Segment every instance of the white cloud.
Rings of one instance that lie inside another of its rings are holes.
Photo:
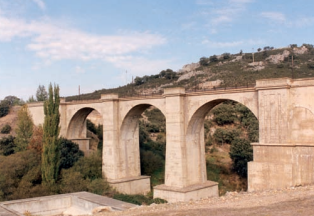
[[[284,14],[280,12],[262,12],[260,15],[265,18],[270,20],[276,23],[284,24],[285,26],[290,27],[302,28],[303,27],[314,25],[314,17],[293,17],[293,20],[290,19],[290,21]]]
[[[224,25],[229,24],[235,21],[246,9],[246,5],[254,1],[250,0],[229,0],[224,4],[220,3],[220,2],[215,5],[210,1],[200,0],[196,2],[198,5],[202,5],[202,12],[200,13],[207,21],[208,19],[208,26],[210,30],[211,28],[211,33],[217,33],[219,28],[220,28]],[[222,7],[219,5],[223,5]]]
[[[262,40],[258,39],[252,40],[254,39],[249,39],[244,41],[242,40],[238,41],[226,42],[221,42],[213,41],[206,39],[202,41],[202,44],[204,44],[210,47],[215,48],[226,48],[239,47],[237,46],[248,44],[253,46],[256,45],[260,45],[266,43]]]
[[[46,20],[26,22],[26,20],[7,18],[0,15],[0,41],[10,41],[17,38],[29,38],[30,40],[26,48],[35,52],[38,57],[51,60],[72,59],[84,60],[97,59],[105,60],[109,56],[125,55],[132,53],[140,53],[153,47],[159,45],[166,43],[166,39],[160,35],[147,32],[140,32],[126,33],[118,35],[99,35],[91,34],[72,28],[55,24]]]
[[[243,44],[243,41],[226,42],[217,42],[208,40],[204,40],[203,39],[202,44],[205,44],[211,47],[220,48],[232,47],[236,47]]]
[[[285,22],[286,20],[286,18],[284,14],[279,12],[262,12],[261,15],[263,17],[271,20],[277,22]]]
[[[232,20],[232,17],[225,15],[221,15],[217,17],[216,17],[211,20],[212,24],[214,24],[216,26],[222,23],[227,23],[232,22],[233,18]]]
[[[170,67],[171,68],[175,70],[177,66],[172,63],[172,59],[168,60],[151,60],[143,57],[123,56],[112,56],[105,59],[115,65],[118,68],[120,68],[124,70],[127,70],[129,74],[131,74],[135,76],[141,76],[155,73],[155,74],[162,70]]]
[[[41,10],[45,10],[46,8],[46,7],[45,3],[41,0],[32,0],[36,5],[37,3],[37,5]]]
[[[287,24],[287,26],[291,27],[295,27],[300,28],[314,25],[314,17],[302,17],[300,18],[295,18],[294,21],[289,21]]]

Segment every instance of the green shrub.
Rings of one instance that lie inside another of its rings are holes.
[[[218,128],[213,135],[214,138],[217,144],[222,144],[226,143],[227,144],[231,144],[232,141],[236,138],[240,136],[241,132],[238,130],[234,129],[230,130],[231,129],[226,129]]]
[[[228,60],[231,56],[230,53],[226,53],[222,54],[224,60]]]
[[[92,122],[88,119],[86,120],[86,124],[87,130],[88,130],[95,134],[97,134],[97,129],[94,123]]]
[[[9,112],[10,106],[10,102],[7,100],[2,100],[0,103],[0,118],[6,116]]]
[[[86,157],[82,157],[75,163],[73,167],[66,169],[61,170],[61,182],[60,189],[61,193],[68,193],[82,191],[87,191],[98,194],[103,195],[107,195],[113,192],[111,188],[106,180],[102,178],[102,163],[101,156],[97,154],[93,154]]]
[[[213,120],[219,125],[232,124],[234,123],[236,119],[236,115],[234,107],[232,103],[222,103],[217,106],[211,111],[214,115],[214,119]]]
[[[103,125],[99,124],[96,129],[96,135],[97,135],[99,140],[102,141],[103,139]]]
[[[107,195],[111,193],[112,192],[112,188],[110,186],[108,182],[101,178],[100,178],[92,180],[87,186],[87,189],[89,192],[101,195]]]
[[[203,57],[201,58],[200,58],[199,62],[201,66],[209,66],[209,58]]]
[[[16,146],[14,142],[15,141],[15,137],[14,137],[10,135],[8,137],[4,137],[1,139],[0,140],[0,155],[2,155],[6,156],[10,155],[14,153],[14,149]]]
[[[164,157],[163,159],[160,155],[153,153],[155,152],[142,150],[140,152],[141,174],[144,175],[151,175],[156,171],[161,169],[164,165]]]
[[[157,125],[153,124],[148,124],[147,131],[151,133],[155,133],[160,132],[159,129],[160,129]]]
[[[26,150],[29,144],[33,133],[33,129],[34,125],[33,120],[29,111],[27,105],[23,105],[20,109],[17,114],[18,119],[16,131],[16,136],[15,143],[16,145],[15,152],[22,151]]]
[[[251,142],[256,142],[258,141],[259,133],[259,124],[257,119],[253,113],[246,107],[243,105],[239,103],[238,103],[235,108],[238,114],[238,117],[242,126],[247,130],[248,137]]]
[[[61,193],[70,193],[82,191],[87,191],[87,186],[89,181],[83,177],[82,173],[78,172],[80,171],[75,171],[72,169],[65,169],[61,171],[62,180],[61,178],[61,190],[60,188]]]
[[[11,130],[11,126],[7,124],[4,126],[3,127],[1,130],[1,133],[4,134],[9,134]]]
[[[219,60],[217,56],[215,55],[209,57],[210,62],[218,62]]]
[[[68,140],[64,138],[60,138],[59,143],[60,141],[60,165],[59,170],[63,169],[67,169],[73,166],[75,162],[79,160],[79,158],[83,157],[84,155],[84,154],[79,148],[78,144],[75,143],[70,140]]]
[[[81,173],[83,178],[86,179],[94,180],[95,179],[102,178],[102,159],[100,155],[95,153],[94,154],[84,157],[80,157],[78,161],[74,164],[74,166],[69,169],[73,169],[71,170]]]
[[[210,153],[213,153],[218,152],[218,149],[214,146],[210,149]]]
[[[248,132],[248,137],[250,142],[258,142],[259,136],[259,126],[257,121],[253,121],[250,125],[247,130]]]
[[[313,49],[313,45],[311,44],[302,43],[304,44],[301,46],[304,46],[308,49]]]
[[[209,146],[208,147],[213,145],[213,141],[211,137],[209,138],[208,138],[205,144],[205,146]]]
[[[312,63],[308,63],[307,65],[309,69],[314,69],[314,63],[310,62]]]
[[[25,198],[33,196],[32,193],[39,192],[33,191],[33,187],[41,183],[40,155],[36,151],[30,150],[25,150],[27,151],[20,152],[4,157],[0,157],[0,191],[2,191],[2,196],[0,199],[4,200],[19,199]]]
[[[237,138],[232,142],[229,154],[233,162],[233,170],[243,177],[247,177],[247,164],[248,162],[253,160],[253,149],[248,140],[244,139]]]

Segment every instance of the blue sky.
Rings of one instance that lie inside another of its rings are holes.
[[[116,87],[131,81],[132,77],[159,73],[162,69],[170,68],[177,71],[185,64],[198,61],[200,57],[227,52],[238,53],[241,49],[245,52],[250,52],[264,46],[285,47],[291,44],[313,43],[314,28],[314,0],[274,0],[270,1],[252,0],[131,0],[0,0],[0,100],[10,94],[27,100],[29,96],[34,95],[39,84],[47,86],[50,82],[59,84],[62,97],[77,94],[79,84],[82,93],[92,92],[97,89]]]

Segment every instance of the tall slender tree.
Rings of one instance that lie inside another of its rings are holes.
[[[49,86],[49,95],[48,100],[45,101],[44,106],[44,110],[45,118],[43,127],[44,131],[43,136],[43,141],[42,164],[41,168],[42,170],[42,179],[45,185],[53,185],[56,181],[58,177],[59,165],[60,160],[59,143],[59,135],[60,129],[59,124],[60,120],[59,107],[60,102],[59,91],[59,86],[55,84],[53,88],[51,83]]]
[[[15,151],[17,151],[15,152],[27,150],[26,149],[29,143],[33,133],[33,121],[28,109],[27,105],[23,105],[18,112],[18,120],[16,134],[17,134],[16,137],[15,141],[14,141],[16,145]]]

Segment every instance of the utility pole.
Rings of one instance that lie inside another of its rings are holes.
[[[80,84],[78,88],[79,99],[80,101]]]
[[[132,85],[131,83],[132,89],[132,96],[134,93],[134,87],[133,74],[132,76]]]
[[[252,48],[252,52],[253,51],[252,53],[253,61],[254,64],[254,48]]]
[[[293,53],[292,56],[292,79],[294,79],[294,62]]]
[[[126,71],[126,86],[127,84],[127,69]]]
[[[195,88],[195,93],[196,91],[196,72],[194,72],[195,84],[194,82]]]

